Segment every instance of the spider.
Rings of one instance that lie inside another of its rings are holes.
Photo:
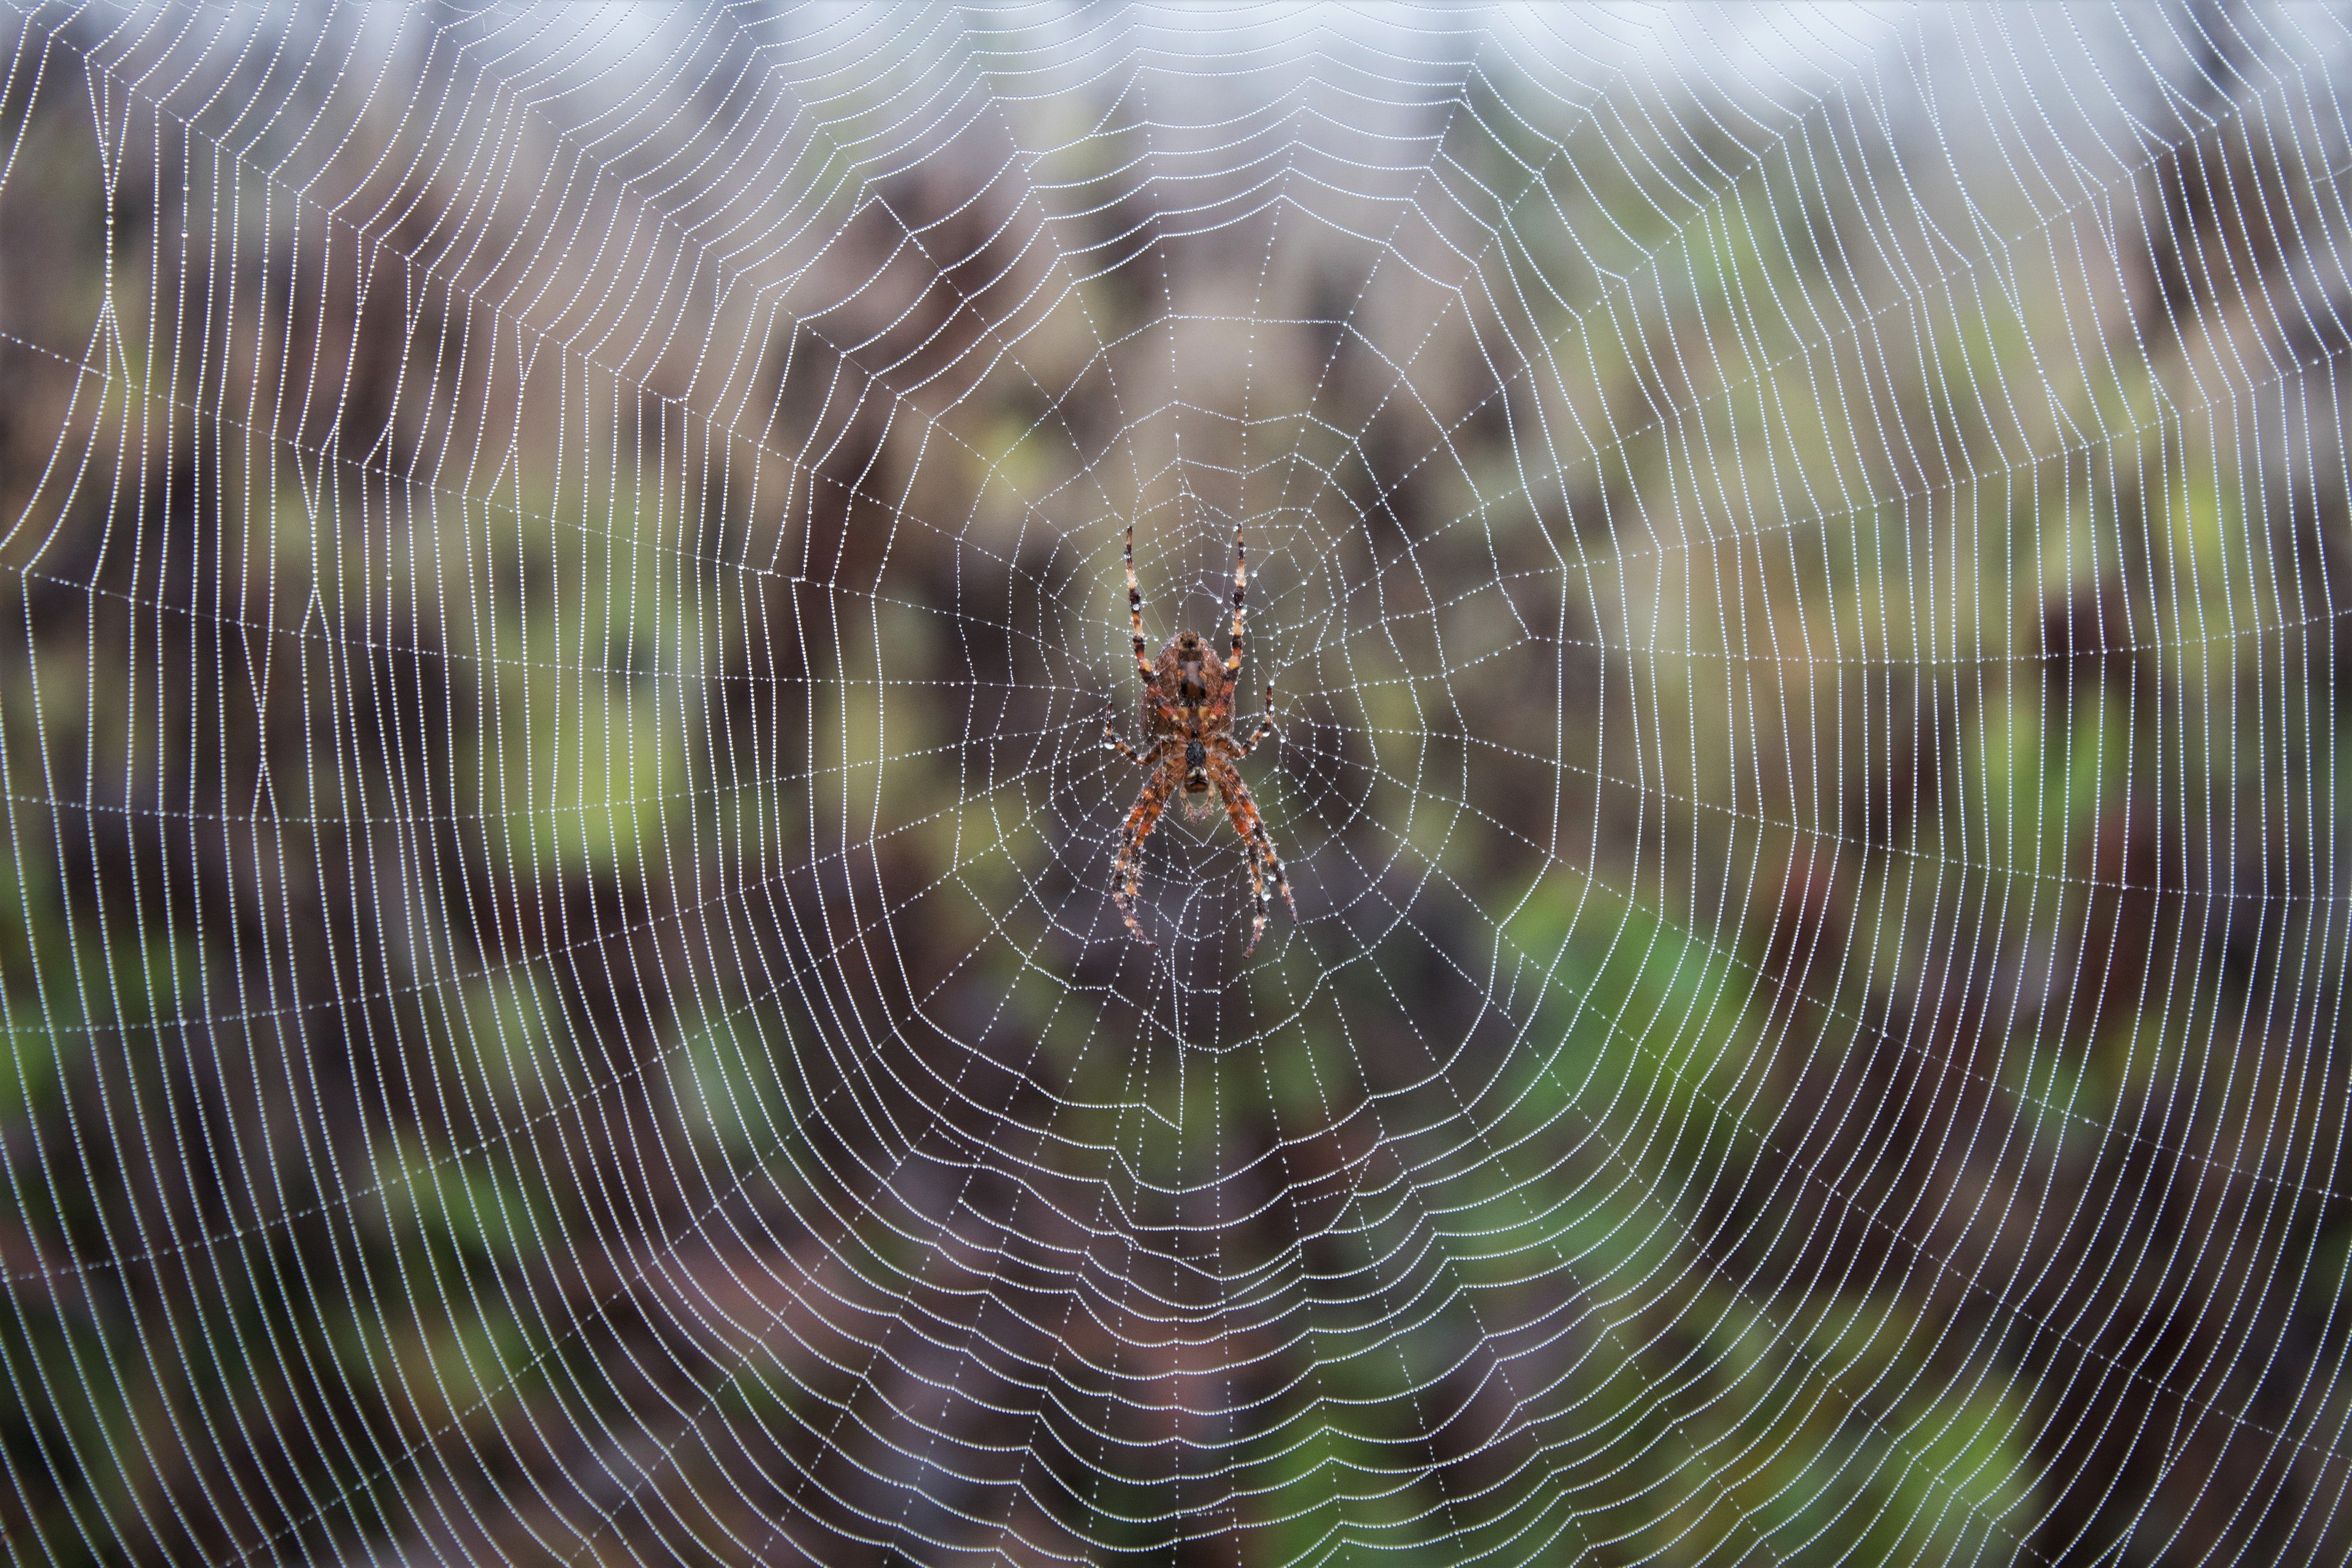
[[[1220,801],[1248,854],[1255,910],[1248,949],[1254,951],[1268,921],[1267,880],[1271,879],[1296,920],[1296,908],[1280,862],[1249,790],[1234,764],[1274,730],[1274,682],[1266,682],[1265,712],[1245,741],[1233,737],[1234,679],[1243,661],[1246,569],[1241,529],[1236,530],[1230,652],[1220,661],[1206,637],[1183,630],[1162,649],[1156,663],[1148,656],[1140,613],[1142,599],[1133,563],[1133,528],[1127,530],[1125,566],[1134,658],[1144,689],[1142,715],[1150,743],[1140,754],[1105,724],[1106,747],[1150,772],[1128,818],[1113,869],[1113,898],[1132,937],[1149,944],[1131,906],[1140,892],[1139,852],[1171,796],[1181,793],[1187,816],[1205,819]]]

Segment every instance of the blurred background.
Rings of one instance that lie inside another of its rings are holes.
[[[2352,473],[2346,456],[2352,40],[2323,5],[1248,10],[305,5],[16,7],[0,25],[0,1542],[13,1562],[2292,1563],[2352,1554],[2346,1133]],[[1147,846],[1136,943],[1108,896],[1135,773],[1101,739],[1140,734],[1119,556],[1130,525],[1150,639],[1221,628],[1237,529],[1251,552],[1246,695],[1273,681],[1279,733],[1242,766],[1297,893],[1251,952],[1245,861],[1227,825],[1168,816]]]

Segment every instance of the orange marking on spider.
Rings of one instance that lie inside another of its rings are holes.
[[[1112,898],[1132,936],[1149,944],[1132,907],[1140,891],[1139,851],[1171,797],[1181,795],[1187,817],[1205,818],[1221,802],[1248,856],[1254,910],[1248,951],[1254,951],[1268,920],[1267,881],[1271,881],[1296,920],[1296,908],[1283,868],[1249,789],[1233,764],[1275,731],[1273,681],[1266,681],[1264,711],[1245,741],[1233,734],[1235,676],[1243,661],[1246,571],[1242,531],[1236,528],[1231,651],[1221,660],[1197,633],[1181,631],[1152,661],[1141,629],[1141,592],[1134,571],[1132,525],[1126,535],[1125,569],[1130,612],[1130,639],[1143,691],[1142,716],[1150,744],[1140,754],[1106,725],[1106,748],[1148,770],[1147,778],[1129,816],[1112,873]]]

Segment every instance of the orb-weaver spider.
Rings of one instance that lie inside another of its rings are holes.
[[[1246,570],[1242,531],[1236,528],[1230,652],[1219,661],[1206,638],[1183,630],[1161,650],[1156,663],[1148,656],[1140,613],[1142,599],[1133,563],[1133,528],[1127,530],[1125,564],[1134,659],[1143,687],[1142,714],[1150,743],[1140,754],[1105,725],[1106,746],[1150,772],[1128,818],[1113,869],[1113,898],[1133,938],[1149,943],[1131,907],[1139,894],[1139,852],[1172,795],[1182,794],[1188,817],[1205,818],[1220,801],[1248,854],[1255,915],[1247,951],[1254,951],[1267,922],[1269,879],[1296,920],[1296,908],[1281,864],[1249,790],[1234,764],[1275,730],[1273,681],[1266,682],[1265,711],[1245,741],[1233,737],[1234,679],[1243,662]]]

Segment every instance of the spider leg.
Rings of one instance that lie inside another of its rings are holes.
[[[1262,739],[1276,731],[1274,719],[1274,683],[1270,679],[1266,684],[1265,711],[1250,734],[1234,747],[1234,755],[1237,757],[1246,757]]]
[[[1230,651],[1224,665],[1228,672],[1237,671],[1243,663],[1244,645],[1244,597],[1247,578],[1242,526],[1236,525],[1236,560],[1232,604],[1234,608]]]
[[[1162,767],[1150,774],[1127,818],[1120,847],[1112,868],[1112,897],[1133,939],[1152,946],[1133,913],[1132,902],[1140,897],[1139,854],[1144,838],[1151,832],[1168,803],[1171,784],[1169,769]]]
[[[1117,734],[1110,725],[1105,724],[1105,749],[1113,751],[1128,761],[1140,766],[1151,766],[1159,761],[1171,742],[1164,737],[1139,753],[1129,744]]]
[[[1266,883],[1270,880],[1296,921],[1296,908],[1281,862],[1264,826],[1262,816],[1244,782],[1230,763],[1220,757],[1211,763],[1210,773],[1221,795],[1235,831],[1244,840],[1250,862],[1254,912],[1251,938],[1244,955],[1257,945],[1268,919]]]
[[[1133,653],[1139,677],[1148,687],[1154,680],[1154,670],[1148,654],[1148,647],[1140,621],[1141,596],[1133,562],[1132,540],[1133,531],[1131,522],[1127,528],[1124,562],[1127,587],[1130,611],[1130,636]]]

